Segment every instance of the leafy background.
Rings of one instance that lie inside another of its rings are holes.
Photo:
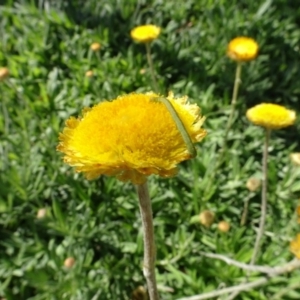
[[[151,23],[162,27],[162,35],[153,44],[152,50],[162,94],[171,90],[177,95],[188,95],[191,102],[198,103],[207,119],[205,126],[209,135],[198,147],[198,158],[181,165],[179,175],[171,179],[150,178],[150,187],[155,221],[158,280],[162,299],[174,299],[237,284],[243,280],[245,273],[222,262],[203,257],[201,251],[222,253],[244,262],[249,262],[251,255],[260,213],[260,192],[249,192],[245,185],[248,178],[261,175],[262,129],[249,124],[245,117],[246,109],[261,102],[273,102],[285,105],[299,112],[299,74],[300,8],[296,1],[288,0],[259,1],[193,0],[146,1],[142,0],[36,1],[12,1],[0,1],[0,65],[9,67],[10,79],[0,83],[0,156],[0,295],[8,300],[23,299],[39,300],[46,299],[102,300],[109,299],[143,299],[131,294],[138,286],[143,285],[142,262],[143,251],[141,226],[135,190],[132,185],[121,183],[112,178],[103,178],[89,182],[62,163],[61,156],[55,149],[65,120],[71,115],[78,115],[82,108],[125,93],[150,91],[151,85],[144,46],[132,42],[129,32],[136,25]],[[259,264],[277,266],[293,258],[287,246],[298,230],[295,213],[300,191],[300,170],[290,164],[289,153],[300,150],[299,121],[292,128],[273,132],[269,152],[269,200],[267,226]],[[249,35],[260,44],[260,54],[256,60],[243,66],[241,86],[234,126],[229,134],[229,150],[225,156],[226,163],[213,181],[209,177],[222,140],[227,119],[235,69],[235,64],[225,56],[227,44],[234,36]],[[293,274],[279,277],[267,285],[254,291],[241,293],[237,299],[275,299],[283,289],[285,299],[300,299],[300,271],[295,270]],[[210,229],[190,222],[191,218],[207,208],[216,214],[216,221]],[[222,220],[230,221],[231,229],[227,234],[217,231],[217,223]],[[245,202],[250,200],[247,223],[241,227],[240,222]],[[90,49],[91,42],[100,42],[102,46],[100,53],[93,53]],[[66,257],[74,257],[76,262],[72,268],[63,267]],[[40,208],[47,208],[47,217],[36,218]],[[93,69],[94,77],[86,78],[85,72]]]

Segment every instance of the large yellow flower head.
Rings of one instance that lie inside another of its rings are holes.
[[[258,54],[259,47],[257,43],[254,39],[247,37],[237,37],[230,41],[228,45],[227,50],[227,55],[232,59],[238,61],[248,61],[252,60],[256,58]]]
[[[297,234],[296,238],[290,242],[290,247],[289,247],[291,252],[299,259],[300,259],[300,234]]]
[[[143,43],[147,43],[152,41],[158,37],[160,33],[161,29],[161,28],[154,25],[144,25],[142,26],[138,26],[131,30],[131,38],[135,41]]]
[[[289,110],[282,106],[276,104],[268,103],[262,103],[251,108],[247,110],[246,117],[253,123],[260,126],[264,127],[268,129],[278,129],[293,125],[296,119],[296,115],[295,111]]]
[[[177,172],[176,165],[182,161],[189,159],[191,156],[183,139],[170,113],[164,104],[154,99],[159,96],[153,93],[141,94],[131,94],[120,96],[115,100],[102,102],[90,109],[84,109],[81,118],[70,117],[66,122],[66,126],[60,136],[60,142],[56,150],[63,152],[65,163],[75,167],[77,172],[83,172],[88,179],[96,178],[101,175],[115,176],[122,181],[130,181],[135,184],[140,184],[144,183],[148,175],[155,174],[165,177],[174,176]],[[201,141],[206,134],[205,130],[201,129],[204,119],[200,114],[200,109],[197,105],[187,103],[187,97],[175,98],[171,92],[167,98],[175,109],[193,143]]]

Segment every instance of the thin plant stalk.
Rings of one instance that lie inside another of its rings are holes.
[[[224,157],[224,153],[225,153],[227,147],[227,143],[228,135],[233,123],[233,119],[236,105],[238,96],[239,87],[241,82],[241,78],[242,62],[237,62],[233,91],[230,109],[230,114],[228,118],[227,123],[225,130],[222,148],[221,149],[219,157],[218,156],[217,163],[215,169],[216,170],[222,165]]]
[[[247,197],[244,202],[244,206],[241,218],[240,225],[243,226],[246,224],[248,214],[249,204],[250,201],[253,196],[253,195],[251,192]]]
[[[147,282],[147,286],[149,295],[149,300],[159,300],[159,298],[155,274],[155,270],[156,250],[154,236],[153,219],[151,203],[147,183],[146,181],[145,183],[137,186],[137,190],[139,201],[139,205],[142,222],[142,225],[144,237],[144,255],[143,272]]]
[[[212,183],[217,171],[221,166],[224,160],[227,147],[227,143],[228,135],[232,125],[237,100],[238,96],[239,87],[241,82],[241,78],[242,62],[237,62],[233,91],[230,109],[230,114],[228,118],[227,123],[225,130],[224,137],[221,150],[220,151],[217,156],[215,165],[213,167],[211,172],[209,176],[209,182],[205,189],[204,194],[207,194],[211,187],[211,183]]]
[[[152,78],[153,86],[155,92],[159,92],[158,84],[156,79],[154,67],[152,58],[151,54],[150,43],[148,42],[149,43],[145,43],[146,47],[147,59],[149,65],[151,77]]]
[[[261,239],[263,235],[264,231],[266,217],[267,205],[267,172],[268,150],[270,136],[270,132],[272,132],[268,129],[265,129],[265,139],[263,148],[262,171],[262,183],[261,206],[261,213],[259,227],[258,232],[256,236],[256,239],[254,248],[250,263],[250,265],[254,265],[256,261],[260,248]],[[233,293],[226,299],[228,300],[232,300],[241,292],[237,291]],[[246,279],[244,282],[248,282],[248,275],[247,273]]]
[[[265,129],[265,140],[263,149],[262,170],[262,184],[261,205],[261,213],[259,227],[258,232],[256,236],[256,239],[254,248],[250,264],[252,265],[256,263],[255,262],[257,258],[260,247],[261,238],[262,238],[264,232],[266,216],[267,206],[267,168],[268,154],[268,150],[270,135],[270,129]]]

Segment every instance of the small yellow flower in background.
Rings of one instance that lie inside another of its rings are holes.
[[[92,70],[90,70],[86,72],[85,75],[85,76],[89,78],[93,77],[94,74]]]
[[[218,228],[221,232],[225,232],[225,233],[229,231],[231,226],[229,225],[231,224],[226,221],[222,221],[218,223]]]
[[[40,208],[37,213],[36,217],[38,218],[36,219],[42,219],[46,217],[47,213],[47,209],[45,208]]]
[[[290,158],[293,164],[297,166],[300,166],[300,153],[291,153],[290,156]]]
[[[204,226],[206,227],[210,227],[213,223],[215,218],[215,214],[212,212],[208,210],[204,210],[206,211],[201,212],[199,216],[200,223]]]
[[[253,123],[260,126],[264,127],[268,129],[278,129],[293,125],[296,119],[296,115],[295,111],[289,110],[282,106],[276,104],[268,103],[262,103],[251,108],[247,110],[246,117]]]
[[[259,47],[257,43],[254,39],[247,37],[237,37],[230,41],[228,45],[227,50],[227,56],[234,60],[239,61],[248,61],[252,60],[256,58],[258,54]]]
[[[68,257],[66,260],[65,258],[64,265],[66,268],[70,268],[73,267],[74,263],[75,265],[75,259],[72,257]]]
[[[100,50],[101,48],[101,44],[97,42],[93,42],[95,43],[92,43],[90,47],[92,51],[96,52]]]
[[[77,172],[83,172],[87,179],[93,179],[102,175],[115,176],[122,181],[130,181],[135,184],[144,184],[148,175],[155,174],[164,177],[174,176],[177,172],[177,164],[190,158],[190,154],[180,132],[177,128],[176,124],[168,110],[162,102],[152,100],[159,96],[153,93],[139,94],[132,93],[127,95],[121,96],[114,100],[102,102],[90,109],[83,109],[83,116],[79,118],[71,117],[66,121],[66,126],[60,136],[60,142],[56,150],[64,153],[64,162],[74,167]],[[200,114],[200,109],[197,105],[187,103],[187,97],[175,98],[170,92],[168,98],[182,121],[193,143],[201,141],[206,136],[206,131],[200,128],[205,120]]]
[[[4,80],[5,79],[9,76],[9,69],[5,67],[1,67],[0,70],[0,81]]]
[[[290,250],[299,260],[300,258],[300,234],[297,234],[296,238],[290,242]]]
[[[259,188],[261,184],[261,180],[258,179],[254,177],[252,177],[248,179],[246,183],[246,186],[249,191],[253,192],[259,189]]]
[[[131,30],[131,37],[134,41],[143,43],[147,43],[152,41],[156,39],[159,35],[161,31],[161,28],[154,25],[144,25],[142,26],[138,26]]]

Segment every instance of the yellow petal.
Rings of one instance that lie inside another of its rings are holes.
[[[143,43],[147,43],[152,41],[158,37],[160,33],[161,29],[161,28],[154,25],[141,25],[143,26],[138,26],[131,30],[131,36],[134,41]]]
[[[258,125],[270,129],[278,129],[293,125],[296,119],[296,115],[295,111],[289,110],[282,106],[276,104],[268,103],[262,103],[251,108],[247,111],[246,115],[249,120],[256,125]]]
[[[94,179],[101,175],[116,176],[119,180],[132,182],[136,184],[141,184],[145,182],[147,176],[154,174],[164,177],[170,177],[175,175],[177,171],[177,164],[191,157],[179,131],[167,108],[160,102],[153,101],[153,98],[159,96],[153,93],[139,94],[134,93],[118,97],[116,100],[102,102],[90,109],[85,109],[82,117],[77,119],[72,117],[67,120],[65,127],[59,138],[60,142],[56,150],[64,153],[64,162],[75,167],[77,172],[83,172],[88,179]],[[185,127],[187,132],[194,143],[202,140],[207,132],[201,128],[204,118],[200,116],[200,110],[197,105],[189,104],[186,97],[175,99],[171,92],[168,97]]]
[[[232,59],[238,61],[248,61],[252,60],[256,58],[258,54],[259,47],[257,43],[254,39],[247,37],[237,37],[230,41],[227,48],[227,55]]]

